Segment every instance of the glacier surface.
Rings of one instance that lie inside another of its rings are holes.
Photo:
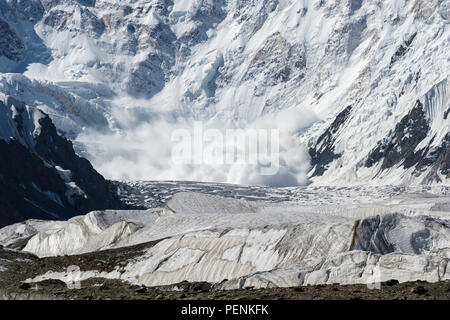
[[[279,287],[338,283],[342,284],[361,283],[372,284],[393,279],[403,282],[418,280],[436,282],[450,278],[447,267],[450,256],[450,212],[448,208],[449,194],[414,194],[389,197],[389,201],[366,203],[333,203],[332,197],[326,205],[316,204],[315,199],[306,200],[308,192],[304,192],[302,201],[273,202],[238,199],[191,192],[181,192],[174,195],[164,207],[138,211],[114,211],[94,212],[49,226],[34,227],[34,235],[23,227],[32,222],[18,224],[0,230],[2,244],[12,243],[11,240],[29,237],[23,250],[42,257],[79,254],[109,249],[110,254],[114,254],[114,249],[132,248],[137,244],[152,243],[136,256],[115,266],[113,271],[84,270],[81,265],[80,280],[95,277],[116,279],[147,286],[169,285],[185,281],[207,281],[222,289]],[[53,278],[69,281],[71,274],[59,271],[49,271],[28,281],[39,281]]]

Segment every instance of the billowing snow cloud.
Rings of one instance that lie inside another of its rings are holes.
[[[157,116],[149,109],[126,109],[118,106],[115,113],[117,129],[112,133],[101,133],[87,130],[76,139],[85,146],[87,153],[95,168],[108,178],[122,180],[184,180],[235,183],[240,184],[259,184],[271,186],[286,186],[303,185],[308,182],[307,174],[311,164],[306,148],[295,135],[311,125],[317,118],[311,110],[296,108],[291,108],[275,114],[266,115],[243,127],[238,127],[221,123],[212,119],[208,121],[197,121],[182,119],[176,119],[172,116]]]

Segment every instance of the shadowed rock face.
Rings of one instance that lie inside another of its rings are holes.
[[[87,8],[80,7],[80,17],[81,21],[80,24],[85,32],[90,34],[95,37],[99,37],[105,30],[105,24],[102,20],[98,18]],[[49,26],[59,31],[65,31],[72,22],[71,21],[72,17],[68,15],[66,11],[60,10],[53,10],[47,15],[43,21],[44,24]]]
[[[17,61],[21,60],[25,52],[25,47],[22,40],[16,32],[10,27],[8,23],[1,19],[0,20],[0,56],[3,56],[13,61]]]
[[[447,175],[447,179],[448,178],[450,177],[450,134],[447,134],[445,141],[447,142],[446,146],[445,151],[441,152],[443,153],[443,159],[440,168],[442,171],[442,173]]]
[[[9,140],[0,140],[0,226],[32,218],[45,219],[64,219],[96,209],[120,208],[121,204],[112,191],[111,185],[92,166],[89,161],[76,155],[71,142],[57,133],[55,127],[48,116],[37,110],[29,109],[20,101],[10,98],[5,103],[1,102],[0,111],[4,111],[14,107],[17,113],[12,117],[11,122],[16,135]],[[39,129],[33,133],[29,131],[30,126],[27,120],[38,117],[33,113],[39,113]],[[2,116],[8,116],[6,112],[2,112]]]
[[[348,118],[350,114],[352,107],[348,106],[341,112],[337,116],[331,125],[327,129],[318,139],[314,146],[308,150],[311,158],[311,164],[314,168],[313,176],[319,176],[323,175],[326,170],[327,165],[334,160],[339,158],[340,154],[335,153],[335,143],[338,132]]]
[[[86,212],[94,209],[113,208],[118,207],[118,201],[112,195],[110,189],[110,184],[94,169],[89,161],[76,155],[71,141],[57,134],[56,129],[48,116],[39,121],[42,126],[41,133],[36,140],[36,151],[42,158],[52,162],[67,170],[71,171],[73,180],[79,188],[83,190],[86,194],[75,206],[76,211]]]
[[[401,165],[406,169],[414,167],[416,173],[420,173],[428,167],[434,168],[428,175],[423,182],[440,181],[437,172],[445,176],[449,177],[450,171],[450,135],[448,132],[438,146],[431,146],[434,140],[434,136],[428,145],[418,150],[416,148],[422,140],[426,138],[430,130],[430,126],[429,121],[425,113],[423,104],[417,100],[415,107],[396,125],[395,129],[391,131],[387,137],[378,143],[377,147],[370,153],[365,163],[366,167],[371,167],[377,163],[381,162],[381,170],[391,168],[397,165]],[[445,113],[443,118],[446,119]]]
[[[437,147],[431,148],[428,146],[425,148],[420,150],[424,156],[419,160],[416,166],[416,171],[420,171],[430,165],[433,169],[433,171],[429,173],[425,179],[424,183],[430,183],[434,181],[440,182],[441,180],[437,174],[438,172],[445,177],[450,178],[450,132],[443,139],[441,144]]]
[[[418,33],[415,33],[409,37],[397,50],[393,56],[392,56],[390,64],[390,67],[392,67],[392,65],[403,57],[406,53],[410,47],[415,38],[417,34]]]
[[[429,125],[423,109],[423,104],[418,100],[415,107],[398,123],[393,131],[391,131],[387,138],[380,142],[379,143],[375,150],[370,153],[366,162],[366,166],[370,167],[382,160],[381,170],[384,170],[402,162],[404,168],[409,168],[417,164],[423,157],[422,151],[415,152],[415,150],[418,144],[426,137],[429,130]]]
[[[67,218],[77,213],[74,208],[70,208],[70,204],[65,197],[66,187],[64,182],[59,176],[54,168],[48,168],[40,158],[33,154],[15,139],[8,143],[4,141],[0,140],[0,151],[2,155],[0,162],[0,170],[1,174],[0,183],[0,226],[2,226],[27,219],[33,218],[44,219]],[[39,189],[43,190],[54,195],[55,200],[52,200],[40,191]]]
[[[8,20],[15,21],[26,20],[31,22],[35,22],[42,18],[45,10],[43,5],[52,4],[53,0],[49,1],[37,0],[11,0],[0,2],[0,14]]]

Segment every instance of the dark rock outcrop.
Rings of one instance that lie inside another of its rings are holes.
[[[391,67],[399,60],[404,56],[410,47],[415,38],[417,34],[418,33],[414,33],[401,45],[400,46],[392,57],[391,59],[390,66]]]
[[[113,185],[102,177],[92,166],[89,161],[76,155],[71,142],[64,137],[58,134],[50,118],[40,111],[29,108],[15,99],[9,98],[4,102],[0,101],[0,116],[8,118],[8,112],[14,105],[15,113],[10,120],[14,135],[8,139],[0,139],[0,227],[6,225],[32,218],[43,219],[66,219],[73,216],[86,213],[91,210],[121,208],[121,203],[113,190]],[[39,125],[38,130],[30,131],[30,119],[37,121]],[[40,118],[33,112],[38,112]]]
[[[10,60],[17,61],[21,60],[25,52],[25,46],[22,40],[18,34],[10,26],[6,21],[0,19],[0,56],[3,56]]]
[[[415,151],[418,144],[427,136],[429,129],[429,125],[423,109],[423,104],[417,100],[415,107],[396,125],[395,129],[390,132],[386,138],[379,142],[377,146],[369,155],[365,163],[366,167],[370,167],[382,160],[381,170],[390,168],[397,164],[402,163],[405,169],[409,168],[417,164],[423,157],[423,150]]]
[[[365,163],[365,167],[371,167],[380,162],[381,162],[381,170],[389,169],[395,166],[400,165],[407,169],[414,167],[415,174],[419,174],[428,168],[431,168],[430,172],[422,183],[428,183],[434,181],[441,181],[437,173],[450,177],[450,133],[447,133],[440,144],[436,146],[432,146],[435,138],[434,136],[427,145],[417,150],[417,146],[426,138],[430,130],[430,124],[424,110],[424,106],[418,99],[414,108],[396,125],[395,129],[391,130],[387,137],[377,143],[377,147],[369,153],[368,157]]]
[[[446,134],[446,135],[439,146],[432,148],[428,147],[424,150],[427,152],[421,151],[425,154],[424,158],[419,161],[417,166],[419,170],[426,166],[432,166],[433,169],[424,180],[424,183],[428,183],[434,181],[441,182],[439,176],[435,173],[440,172],[444,177],[450,178],[450,132]]]
[[[348,106],[341,112],[337,116],[331,125],[327,129],[318,139],[314,146],[309,149],[309,154],[311,158],[311,164],[313,167],[313,172],[312,176],[319,176],[323,175],[326,170],[327,165],[333,161],[333,160],[338,159],[341,155],[335,153],[335,146],[334,144],[336,140],[337,134],[340,129],[349,117],[352,107]]]

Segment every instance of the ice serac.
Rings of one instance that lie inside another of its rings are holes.
[[[54,225],[52,228],[33,233],[23,250],[28,252],[32,252],[40,256],[54,256],[90,252],[108,248],[113,246],[122,240],[128,237],[146,224],[151,222],[156,219],[158,215],[151,210],[146,212],[132,211],[121,211],[108,210],[104,211],[94,211],[84,216],[78,216]]]
[[[368,207],[364,206],[347,211],[348,206],[342,205],[341,209],[291,202],[273,203],[261,201],[249,201],[185,192],[174,195],[165,208],[133,213],[121,212],[95,212],[83,217],[77,217],[51,231],[41,231],[28,240],[24,250],[42,257],[109,249],[112,255],[117,247],[122,249],[144,243],[152,243],[131,260],[122,262],[114,271],[101,274],[95,270],[83,270],[82,278],[96,277],[115,278],[132,283],[150,286],[174,284],[183,281],[208,281],[224,289],[260,287],[292,286],[327,283],[373,283],[394,279],[401,281],[423,280],[435,282],[449,278],[447,267],[450,256],[450,213],[442,207],[438,217],[430,211],[428,217],[420,214],[427,200],[422,198],[422,206],[412,202],[408,215],[397,213],[399,207],[393,205],[391,209],[375,215],[364,214]],[[50,272],[29,281],[37,281],[48,278],[66,279],[66,273]],[[221,212],[222,207],[232,209]]]
[[[95,171],[89,161],[76,155],[71,142],[57,133],[56,129],[48,115],[36,108],[31,107],[12,97],[0,94],[0,151],[2,155],[0,159],[0,225],[2,226],[32,218],[37,219],[66,219],[75,215],[85,213],[97,208],[117,208],[121,206],[110,185],[100,174]]]

